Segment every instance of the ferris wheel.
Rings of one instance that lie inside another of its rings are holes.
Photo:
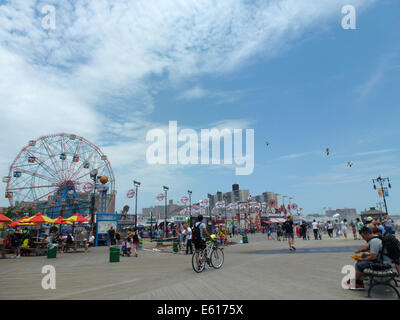
[[[43,136],[36,140],[31,140],[27,146],[22,149],[10,167],[9,175],[2,179],[7,185],[5,197],[9,199],[11,206],[17,208],[16,213],[19,217],[18,210],[30,208],[54,218],[58,216],[68,217],[76,213],[86,214],[90,212],[91,199],[93,192],[99,191],[97,209],[106,212],[113,209],[115,194],[115,178],[110,163],[107,158],[97,146],[82,137],[71,134],[61,133],[47,136]]]

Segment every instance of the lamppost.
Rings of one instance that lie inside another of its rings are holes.
[[[90,176],[93,181],[94,181],[94,185],[92,197],[91,202],[91,218],[92,230],[95,235],[96,233],[96,239],[97,237],[96,230],[94,221],[95,209],[95,200],[96,186],[96,182],[98,173],[98,169],[94,169],[90,172]]]
[[[248,218],[250,222],[250,229],[252,229],[252,224],[250,216],[250,202],[252,198],[250,194],[247,200],[248,212]]]
[[[165,193],[165,226],[164,224],[165,230],[165,238],[167,238],[167,192],[169,189],[168,187],[164,186],[163,185],[163,189]]]
[[[385,207],[386,215],[387,217],[388,215],[387,205],[386,203],[384,187],[384,182],[386,182],[388,183],[388,187],[391,188],[391,186],[389,178],[381,178],[380,176],[376,179],[372,179],[373,183],[373,186],[376,191],[376,187],[375,183],[379,183],[380,184],[383,197]],[[382,219],[381,215],[382,215],[380,212],[380,220],[382,220]]]
[[[135,196],[136,194],[135,199],[135,228],[137,228],[137,205],[138,191],[138,187],[139,187],[141,183],[137,181],[134,180],[133,182],[136,189],[135,192]]]
[[[191,199],[192,191],[190,190],[186,191],[188,192],[189,198],[189,211],[190,217],[190,221],[189,223],[191,229],[192,227],[192,221],[191,206]]]
[[[151,221],[150,219],[150,228],[151,226],[150,233],[150,238],[152,241],[153,237],[153,226],[152,228],[153,222],[152,224],[153,220],[152,222],[153,218],[152,211],[149,212],[151,213],[150,217]]]
[[[224,204],[225,218],[225,232],[227,229],[227,210],[226,212],[227,203],[226,201],[227,199],[225,195],[223,195]]]

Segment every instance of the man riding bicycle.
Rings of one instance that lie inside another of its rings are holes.
[[[203,216],[200,214],[197,219],[199,220],[194,224],[193,235],[193,241],[195,248],[197,266],[200,270],[199,258],[199,254],[201,250],[205,249],[206,245],[206,236],[211,237],[206,228],[206,224],[203,221]]]

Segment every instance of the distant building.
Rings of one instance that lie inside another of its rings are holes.
[[[367,217],[371,217],[374,219],[378,219],[386,216],[386,213],[380,210],[378,210],[374,207],[370,207],[370,209],[369,210],[365,209],[366,210],[362,211],[360,215],[364,221]]]
[[[142,211],[142,216],[146,217],[150,217],[152,212],[152,215],[157,217],[161,215],[161,219],[165,219],[165,205],[157,205],[155,206],[151,206],[147,208],[143,208]],[[171,217],[179,215],[180,211],[187,207],[188,206],[180,205],[173,203],[173,200],[169,200],[169,202],[167,206],[167,218],[170,219]]]
[[[213,195],[208,193],[209,203],[211,208],[215,207],[216,202],[223,201],[225,196],[227,204],[241,202],[248,202],[250,195],[250,190],[247,189],[243,190],[240,189],[238,184],[232,184],[232,191],[227,192],[223,193],[224,192],[218,192]],[[278,194],[271,192],[264,192],[260,195],[251,196],[251,201],[254,201],[262,203],[263,202],[267,203],[271,200],[275,200],[276,205],[275,208],[278,208]]]
[[[326,210],[326,211],[325,215],[328,217],[332,217],[336,214],[340,214],[341,219],[353,220],[357,218],[357,210],[354,208],[345,208],[343,209],[330,210],[332,209]]]

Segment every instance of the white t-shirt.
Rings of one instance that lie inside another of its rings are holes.
[[[317,222],[313,222],[312,225],[313,229],[318,229],[318,223]]]
[[[341,223],[342,229],[347,229],[347,222],[342,221]]]
[[[190,227],[187,227],[189,228],[183,230],[182,234],[185,235],[186,235],[187,240],[191,240],[192,238],[192,231]]]

